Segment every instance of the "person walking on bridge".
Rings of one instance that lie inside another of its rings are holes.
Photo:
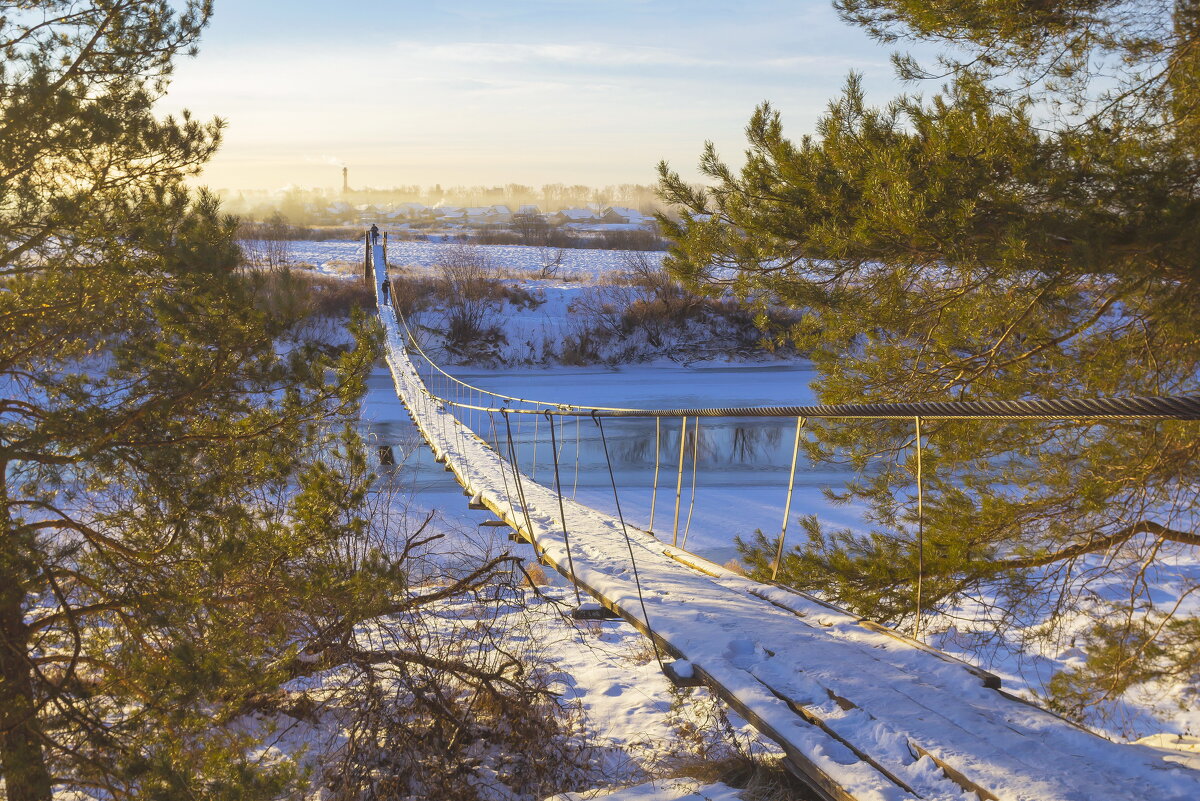
[[[372,244],[379,244],[380,233],[377,224],[373,223],[370,229],[370,233],[372,238]]]
[[[390,294],[391,284],[389,278],[385,277],[384,281],[381,283],[382,301],[382,305],[390,305]]]

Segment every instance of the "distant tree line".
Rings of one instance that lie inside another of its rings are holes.
[[[495,186],[456,186],[444,188],[439,184],[432,187],[410,186],[354,190],[350,192],[295,189],[280,193],[232,191],[219,191],[224,207],[249,219],[265,221],[278,211],[294,223],[303,225],[315,222],[311,210],[314,205],[325,205],[340,200],[355,204],[383,205],[410,202],[418,202],[428,206],[444,205],[467,207],[477,207],[503,204],[517,213],[522,205],[536,205],[543,213],[596,204],[603,206],[625,206],[649,214],[659,210],[661,206],[655,185],[623,184],[600,187],[556,183],[536,187],[519,184]]]

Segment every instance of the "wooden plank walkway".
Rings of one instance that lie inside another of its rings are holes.
[[[392,310],[383,306],[380,318],[385,330],[388,362],[400,397],[436,458],[452,473],[476,507],[485,507],[536,549],[541,558],[602,604],[652,638],[668,656],[689,662],[697,678],[782,748],[791,767],[825,798],[841,801],[899,801],[903,799],[995,799],[999,801],[1115,801],[1119,799],[1200,800],[1200,772],[1164,761],[1162,752],[1141,746],[1114,744],[1001,691],[996,677],[892,631],[787,588],[751,581],[581,504],[559,497],[550,489],[520,475],[489,446],[430,395],[405,352],[403,337]],[[383,248],[374,249],[376,288],[384,278]],[[571,535],[569,556],[563,529]]]

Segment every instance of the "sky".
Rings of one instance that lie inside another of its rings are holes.
[[[341,165],[346,165],[355,188],[412,185],[584,184],[655,183],[655,164],[664,159],[691,179],[704,142],[709,139],[735,164],[744,148],[744,128],[756,105],[767,99],[782,113],[786,131],[795,138],[808,133],[851,69],[863,74],[870,99],[882,104],[903,89],[892,77],[888,49],[838,19],[829,0],[424,0],[217,0],[214,19],[202,38],[198,57],[180,60],[163,111],[187,109],[202,120],[220,116],[228,124],[222,149],[200,179],[211,188],[235,190],[341,186]]]

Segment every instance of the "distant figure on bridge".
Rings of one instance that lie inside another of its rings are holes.
[[[377,224],[372,224],[370,231],[372,239],[372,244],[379,244],[380,233]]]
[[[390,305],[390,292],[391,286],[390,279],[386,278],[381,284],[382,297],[383,297],[382,301],[383,305]]]

